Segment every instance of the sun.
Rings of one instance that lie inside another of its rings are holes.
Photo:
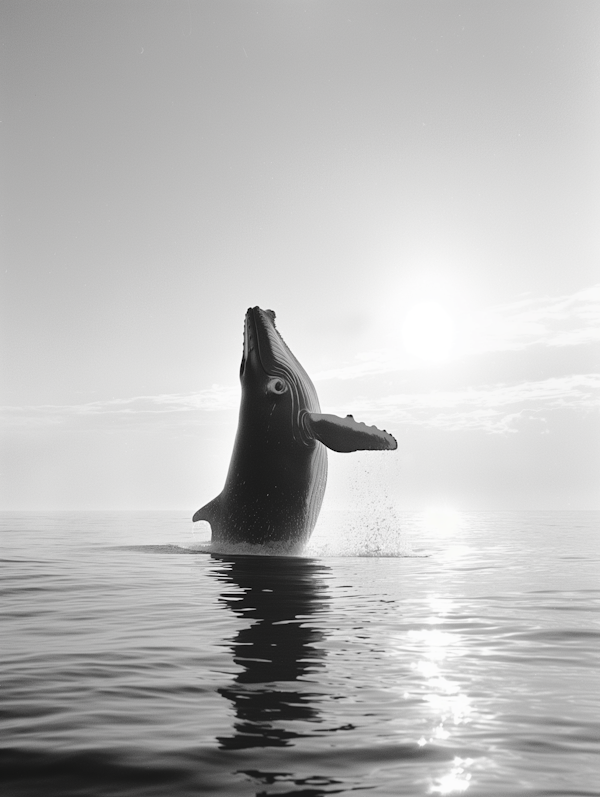
[[[436,302],[423,302],[413,306],[406,315],[402,331],[402,339],[406,352],[419,360],[432,363],[441,362],[448,359],[452,351],[454,343],[454,323],[449,314]]]

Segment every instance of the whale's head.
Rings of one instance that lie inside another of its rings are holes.
[[[275,313],[271,310],[264,310],[259,307],[248,308],[245,319],[243,355],[240,370],[240,378],[242,386],[242,412],[247,413],[258,427],[264,427],[265,423],[272,429],[287,429],[296,442],[306,445],[314,445],[314,441],[305,431],[301,422],[302,412],[321,412],[315,388],[307,373],[283,340],[275,325]]]

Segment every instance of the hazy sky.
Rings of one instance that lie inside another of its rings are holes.
[[[380,0],[170,0],[166,2],[4,1],[0,7],[2,172],[1,177],[2,246],[1,508],[178,508],[194,510],[221,491],[237,423],[243,318],[248,305],[273,308],[283,337],[315,380],[324,412],[348,413],[395,433],[398,453],[331,454],[327,507],[386,500],[400,507],[509,508],[600,508],[600,4],[595,0],[477,2]]]

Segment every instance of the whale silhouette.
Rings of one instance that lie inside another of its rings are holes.
[[[242,394],[238,428],[225,485],[221,493],[194,514],[193,521],[205,520],[211,524],[212,543],[272,545],[290,552],[300,550],[308,540],[316,524],[325,491],[327,475],[327,448],[340,452],[367,450],[397,449],[397,443],[392,435],[375,427],[356,422],[350,414],[346,418],[322,413],[314,385],[275,327],[275,312],[256,307],[248,309],[245,319],[243,356],[240,371]]]

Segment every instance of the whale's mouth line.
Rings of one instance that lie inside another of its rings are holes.
[[[264,371],[264,366],[262,360],[258,338],[257,324],[253,308],[249,308],[246,314],[244,326],[244,340],[243,355],[241,371],[242,375],[247,366],[253,353]]]

